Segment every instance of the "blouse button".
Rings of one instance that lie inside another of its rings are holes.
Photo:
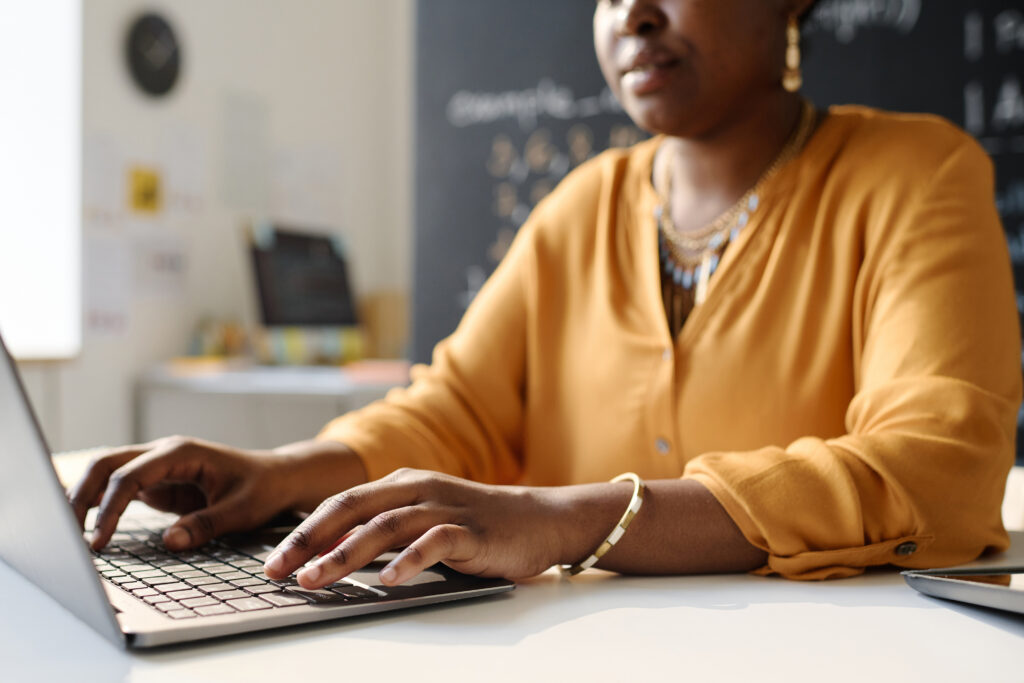
[[[894,550],[895,554],[902,556],[908,556],[917,551],[917,544],[911,541],[907,541],[896,546]]]
[[[655,446],[657,450],[660,454],[664,455],[669,453],[671,449],[670,444],[666,439],[662,438],[658,438],[655,442]]]
[[[667,348],[663,350],[662,355],[662,359],[666,361],[670,360],[672,357],[672,353],[671,349]]]

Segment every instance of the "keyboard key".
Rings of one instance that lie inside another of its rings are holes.
[[[247,577],[231,581],[232,585],[240,587],[248,587],[260,585],[264,585],[268,583],[265,579],[244,575]]]
[[[208,556],[204,554],[195,552],[180,553],[177,557],[181,562],[189,564],[209,560]]]
[[[260,595],[266,593],[276,592],[281,591],[279,587],[269,583],[262,583],[259,585],[246,586],[245,590],[251,594]]]
[[[176,619],[193,618],[197,615],[194,612],[188,609],[178,609],[166,613],[166,616]]]
[[[240,590],[231,590],[220,592],[212,593],[213,596],[219,600],[225,601],[229,600],[249,597],[248,594]]]
[[[175,574],[180,571],[190,571],[195,569],[191,565],[178,563],[178,564],[164,566],[162,569],[166,572],[173,574]]]
[[[125,575],[115,577],[105,577],[114,584],[119,585],[135,582],[136,578],[131,576]]]
[[[275,592],[261,595],[261,599],[265,600],[278,607],[284,607],[308,604],[308,601],[302,597],[282,592]]]
[[[211,559],[207,559],[199,561],[191,563],[194,567],[206,570],[211,567],[219,566],[223,566],[221,562]]]
[[[208,575],[201,571],[195,569],[172,571],[166,568],[164,569],[180,579],[186,579],[202,577]]]
[[[229,565],[221,563],[217,563],[210,566],[202,567],[203,570],[211,574],[218,575],[226,573],[233,573],[237,571],[235,568]]]
[[[155,589],[151,588],[141,588],[132,590],[133,595],[139,598],[143,598],[151,596],[158,595],[158,593]]]
[[[218,604],[220,602],[209,596],[192,598],[181,600],[181,604],[190,608],[200,607]]]
[[[121,571],[131,573],[135,571],[147,571],[152,569],[153,567],[147,564],[129,564],[120,566]]]
[[[260,610],[265,609],[269,609],[273,606],[257,597],[249,597],[245,598],[228,600],[227,603],[237,610],[243,612]]]
[[[138,589],[142,589],[146,588],[146,584],[137,580],[136,582],[132,582],[121,584],[121,588],[125,590],[132,591]]]
[[[158,569],[149,568],[145,570],[136,570],[130,573],[136,578],[139,579],[155,578],[161,576],[167,576],[164,572]]]
[[[217,577],[208,575],[204,575],[194,578],[186,578],[184,582],[193,586],[201,586],[210,584],[219,583],[220,581]]]
[[[205,597],[204,593],[195,589],[186,590],[164,593],[173,600],[180,601],[184,599]]]
[[[231,606],[219,603],[215,605],[196,607],[194,611],[201,616],[208,616],[232,613],[235,611]]]
[[[143,598],[146,602],[152,605],[156,604],[171,601],[167,596],[160,594],[151,596],[147,596]]]
[[[180,605],[173,601],[169,601],[165,602],[159,603],[152,605],[161,611],[166,612],[172,611],[180,608]]]
[[[177,580],[173,577],[165,575],[164,576],[154,577],[155,578],[144,579],[145,583],[146,583],[152,586],[156,586],[177,583]]]
[[[231,563],[236,567],[242,569],[250,567],[258,567],[262,571],[263,563],[256,559],[247,557],[247,558]]]
[[[182,582],[173,582],[175,583],[160,584],[158,590],[163,593],[169,593],[179,591],[188,590],[192,588],[189,585]]]
[[[222,582],[217,582],[217,583],[198,586],[199,589],[206,593],[213,593],[232,590],[233,588],[230,584]]]
[[[237,580],[247,579],[250,575],[247,573],[236,571],[233,572],[216,574],[222,581],[233,582]]]

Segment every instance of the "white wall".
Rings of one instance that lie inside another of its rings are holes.
[[[252,322],[255,312],[250,272],[240,228],[251,217],[338,228],[348,247],[358,293],[410,287],[413,2],[409,0],[170,0],[158,3],[129,0],[84,0],[83,111],[84,164],[85,324],[82,355],[72,362],[22,365],[25,380],[54,451],[128,442],[132,438],[133,385],[140,372],[157,361],[183,353],[196,323],[204,317]],[[164,14],[178,33],[184,57],[181,80],[169,96],[154,101],[131,85],[122,53],[127,24],[139,12],[153,8]],[[159,168],[165,181],[167,205],[155,218],[132,213],[125,200],[127,168],[134,164]],[[155,245],[181,253],[184,267],[179,276],[148,272],[144,254]],[[244,178],[230,160],[249,152],[267,166]],[[89,320],[90,307],[125,315]]]

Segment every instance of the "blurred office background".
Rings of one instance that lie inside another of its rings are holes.
[[[23,212],[0,216],[0,329],[15,350],[45,431],[55,451],[123,443],[170,429],[255,446],[272,446],[277,436],[308,437],[326,417],[372,398],[373,392],[356,395],[323,372],[290,377],[289,408],[249,384],[209,384],[205,389],[152,377],[171,358],[210,352],[197,343],[207,326],[250,334],[262,327],[245,229],[273,224],[329,235],[345,255],[366,335],[363,355],[426,360],[434,343],[449,332],[534,205],[578,164],[609,146],[628,145],[643,136],[624,116],[600,79],[591,45],[592,0],[163,0],[43,0],[31,3],[0,0],[0,80],[8,90],[0,107],[0,147],[21,150],[28,160],[0,164],[0,195]],[[805,26],[805,93],[820,105],[847,102],[944,115],[976,136],[991,154],[997,169],[997,196],[1019,285],[1024,281],[1024,15],[1019,0],[821,0]],[[132,76],[127,55],[133,23],[150,12],[174,32],[171,44],[155,22],[134,49],[159,68],[173,45],[178,77],[165,95],[151,95]],[[56,165],[38,162],[36,149],[62,158]],[[151,422],[192,412],[189,420]],[[348,403],[324,399],[346,392]],[[229,397],[206,404],[211,392]],[[42,293],[60,289],[52,303]]]
[[[53,49],[46,41],[64,42],[68,23],[80,17],[80,54],[72,56],[81,76],[81,348],[69,358],[28,360],[20,368],[53,450],[129,442],[135,437],[135,382],[148,367],[187,352],[198,324],[205,319],[252,324],[258,319],[250,264],[241,227],[257,218],[340,234],[348,251],[353,286],[362,294],[408,292],[410,279],[412,60],[413,2],[405,0],[179,0],[157,3],[128,0],[47,0],[35,4],[4,0],[5,32],[34,33],[26,51],[35,59]],[[133,19],[150,10],[159,13],[173,29],[180,51],[180,75],[170,92],[158,98],[147,94],[133,82],[126,60],[126,38]],[[163,197],[157,210],[134,209],[130,197],[133,172],[159,173]],[[30,217],[0,226],[9,246],[13,232],[37,230]],[[5,280],[7,299],[30,300],[37,294]],[[34,63],[24,61],[6,68],[33,76]],[[50,86],[43,78],[26,86],[34,95]],[[32,325],[61,310],[41,309]]]

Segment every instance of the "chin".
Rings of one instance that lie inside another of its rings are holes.
[[[685,109],[664,107],[661,103],[639,101],[624,105],[624,109],[638,127],[653,135],[663,134],[681,137],[686,137],[695,131],[695,117]]]

